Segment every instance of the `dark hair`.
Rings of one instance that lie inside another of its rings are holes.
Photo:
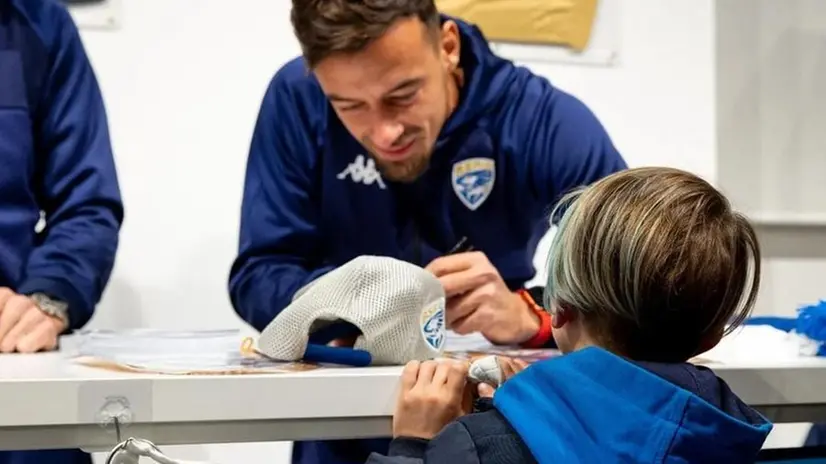
[[[437,30],[440,22],[438,11],[433,0],[292,0],[291,21],[308,67],[312,69],[322,60],[333,53],[354,53],[362,50],[373,41],[379,38],[397,21],[401,19],[416,17],[432,30]]]

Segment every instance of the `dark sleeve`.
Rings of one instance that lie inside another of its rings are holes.
[[[461,422],[453,422],[447,426],[435,437],[431,441],[409,438],[396,438],[391,442],[388,455],[384,456],[374,453],[369,457],[367,464],[480,464],[479,457],[474,443],[466,427]]]
[[[530,79],[513,100],[504,135],[522,164],[521,168],[525,174],[529,189],[541,203],[547,204],[550,210],[564,194],[578,187],[588,185],[608,175],[627,168],[627,164],[614,145],[608,133],[592,111],[579,99],[553,86],[544,78],[535,77]]]
[[[320,254],[323,247],[318,221],[318,207],[315,201],[315,179],[312,161],[317,152],[306,116],[306,108],[301,107],[294,89],[288,80],[293,69],[282,69],[272,81],[263,100],[256,124],[248,157],[241,214],[239,252],[231,268],[229,280],[230,297],[235,310],[240,317],[259,331],[264,329],[291,301],[294,294],[302,287],[332,268],[323,265]]]
[[[43,91],[34,115],[36,159],[36,193],[38,202],[45,215],[45,228],[38,234],[38,244],[27,260],[24,279],[16,290],[23,294],[43,292],[68,304],[70,329],[80,328],[88,322],[109,280],[118,247],[119,231],[124,215],[103,101],[96,78],[74,23],[65,7],[44,3],[41,35],[45,38],[50,58],[50,65],[43,84]]]

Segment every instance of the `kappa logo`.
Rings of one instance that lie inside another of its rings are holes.
[[[452,186],[460,201],[470,210],[476,210],[485,202],[492,192],[495,181],[495,161],[489,158],[470,158],[454,164],[452,170]]]
[[[374,160],[361,154],[356,156],[355,160],[337,175],[337,179],[344,180],[349,176],[354,183],[362,183],[367,186],[377,184],[381,190],[387,188],[378,170],[376,169]]]
[[[425,341],[429,346],[438,351],[442,350],[446,338],[445,327],[445,300],[440,298],[437,302],[425,308],[422,312],[420,317],[421,333]]]

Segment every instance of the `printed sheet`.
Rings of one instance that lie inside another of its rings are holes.
[[[237,330],[197,331],[176,331],[145,329],[119,331],[93,330],[80,331],[75,335],[74,348],[69,350],[72,361],[82,365],[122,372],[177,375],[217,375],[262,374],[301,372],[315,369],[320,367],[310,363],[269,360],[252,350],[252,338]]]

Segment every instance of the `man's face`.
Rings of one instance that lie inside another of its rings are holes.
[[[419,19],[401,19],[380,38],[357,54],[334,54],[320,61],[314,71],[323,89],[340,119],[352,135],[358,139],[370,153],[384,176],[391,181],[411,182],[421,175],[427,168],[436,139],[452,108],[455,89],[452,75],[458,63],[459,45],[457,26],[452,22],[444,23],[439,36],[433,35]]]

